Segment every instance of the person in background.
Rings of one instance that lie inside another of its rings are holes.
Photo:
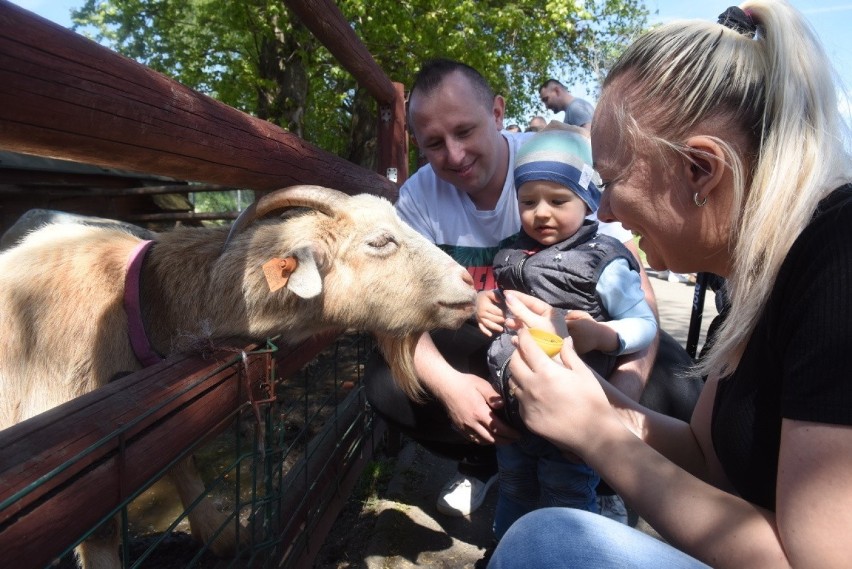
[[[516,124],[510,124],[504,129],[508,132],[513,133],[518,133],[522,132],[520,126]]]
[[[589,130],[595,110],[594,106],[588,101],[573,96],[567,88],[559,81],[551,78],[545,81],[539,89],[540,99],[546,108],[556,113],[564,112],[563,122]]]
[[[536,132],[540,131],[546,127],[547,123],[544,117],[540,116],[533,116],[530,120],[527,128],[525,132]]]
[[[504,328],[505,318],[502,295],[506,290],[520,290],[556,307],[584,361],[604,378],[610,377],[617,356],[646,348],[657,336],[657,322],[641,288],[640,270],[634,257],[617,239],[597,233],[599,224],[586,216],[597,210],[600,199],[599,178],[594,171],[588,134],[578,127],[553,122],[521,146],[515,160],[514,176],[523,232],[514,243],[498,252],[493,263],[497,289],[478,292],[476,317],[480,328],[488,337],[497,334],[487,352],[491,382],[504,401],[503,417],[524,435],[512,444],[498,446],[499,492],[493,527],[496,540],[523,514],[544,506],[566,506],[599,512],[596,490],[600,479],[592,469],[570,457],[544,439],[526,431],[517,414],[517,403],[506,388],[509,375],[506,366],[513,351],[513,334]]]
[[[648,567],[689,568],[848,567],[852,556],[852,476],[852,305],[849,301],[849,276],[852,270],[852,161],[846,148],[848,139],[829,60],[808,22],[785,0],[749,0],[722,13],[717,22],[678,21],[650,30],[626,50],[607,75],[592,127],[593,156],[606,187],[598,213],[603,220],[617,219],[640,233],[650,267],[681,272],[710,272],[725,279],[730,306],[696,372],[708,377],[690,422],[676,421],[641,408],[592,374],[567,343],[556,362],[540,350],[525,329],[518,332],[519,347],[509,366],[524,422],[534,432],[590,464],[662,536],[662,540],[587,512],[565,508],[540,509],[519,519],[501,539],[488,568]],[[539,300],[506,292],[508,309],[525,325],[547,325],[550,308]]]

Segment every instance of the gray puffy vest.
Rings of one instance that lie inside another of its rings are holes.
[[[542,250],[540,244],[522,232],[512,247],[499,251],[494,260],[494,272],[497,285],[504,290],[517,290],[531,295],[564,312],[571,310],[587,311],[596,321],[606,321],[611,319],[602,304],[596,290],[600,274],[610,262],[618,258],[625,258],[632,270],[639,271],[638,263],[628,249],[614,237],[598,234],[598,222],[587,220],[574,236]],[[488,361],[492,384],[504,400],[506,417],[516,428],[522,424],[517,414],[517,402],[508,395],[506,367],[514,349],[511,343],[512,333],[504,332],[494,339],[488,350]],[[584,362],[606,379],[614,368],[616,357],[596,350],[581,356]]]

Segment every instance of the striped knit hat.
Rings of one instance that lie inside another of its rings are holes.
[[[584,201],[592,213],[598,209],[601,193],[598,187],[601,178],[593,168],[590,142],[587,136],[578,128],[553,120],[542,130],[529,139],[520,147],[515,158],[514,179],[516,188],[529,181],[549,181],[557,183],[570,189]]]

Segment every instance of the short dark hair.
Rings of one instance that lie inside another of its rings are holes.
[[[478,100],[488,109],[492,107],[495,96],[494,91],[482,75],[474,68],[461,62],[448,59],[439,58],[430,60],[424,63],[416,75],[409,96],[409,102],[415,93],[427,95],[435,90],[443,81],[449,75],[456,72],[461,73],[469,82],[473,88]]]
[[[539,91],[547,87],[554,86],[552,85],[557,85],[565,89],[567,89],[564,84],[563,85],[560,81],[553,78],[550,78],[543,82],[539,88]]]

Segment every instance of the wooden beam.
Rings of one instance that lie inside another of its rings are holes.
[[[240,212],[232,211],[226,211],[222,212],[171,212],[140,214],[127,214],[121,219],[134,223],[172,222],[183,221],[202,221],[225,220],[235,220],[238,216]]]
[[[267,191],[295,184],[311,183],[332,187],[350,194],[368,192],[395,200],[398,188],[386,178],[320,149],[273,124],[241,112],[186,87],[61,26],[52,23],[6,1],[0,2],[0,148],[26,153],[187,180]]]
[[[379,66],[333,0],[285,0],[288,6],[300,20],[337,60],[377,102],[379,107],[378,138],[378,172],[400,185],[408,178],[408,138],[406,126],[404,90],[402,83],[394,83]]]
[[[181,194],[204,192],[220,192],[233,191],[239,188],[210,184],[183,184],[118,188],[108,188],[94,187],[83,190],[78,187],[55,185],[51,183],[43,184],[39,181],[32,181],[32,185],[24,184],[20,185],[0,184],[0,195],[14,197],[27,196],[52,197],[118,197]]]
[[[396,96],[396,91],[391,81],[380,67],[349,24],[333,0],[284,0],[288,7],[297,15],[299,19],[330,52],[341,65],[345,69],[381,104],[392,104]]]
[[[404,86],[400,83],[393,83],[397,93],[397,97],[393,102],[379,105],[379,111],[377,135],[379,156],[378,157],[379,172],[385,175],[400,186],[408,179],[408,133],[405,115]]]

